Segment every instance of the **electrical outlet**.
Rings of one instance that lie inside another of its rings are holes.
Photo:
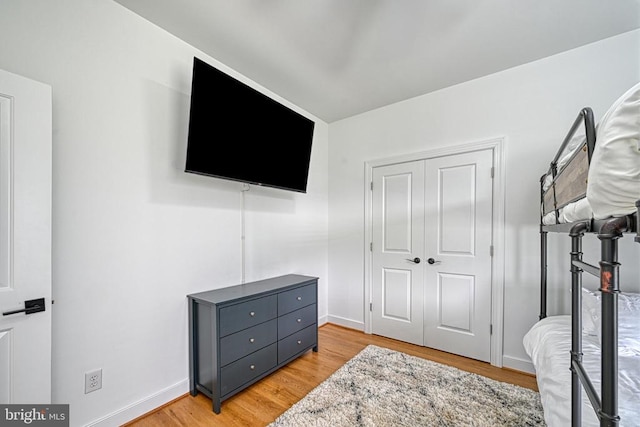
[[[85,394],[95,391],[102,388],[102,369],[95,370],[85,373]]]

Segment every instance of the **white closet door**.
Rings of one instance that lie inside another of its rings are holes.
[[[423,345],[423,303],[424,265],[422,261],[424,246],[424,161],[417,161],[387,166],[376,167],[373,171],[372,217],[373,228],[372,285],[372,333],[389,337],[419,345]]]
[[[484,361],[490,361],[491,287],[492,190],[492,150],[484,150],[426,160],[425,172],[426,194],[426,211],[425,296],[425,334],[424,345],[434,348]]]

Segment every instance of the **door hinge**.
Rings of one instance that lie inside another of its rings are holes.
[[[372,253],[373,249],[373,244],[374,243],[370,242],[370,250]]]
[[[495,167],[491,167],[491,171],[490,172],[492,180],[494,177],[495,171]]]
[[[494,334],[493,333],[493,326],[494,325],[490,324],[490,335]]]
[[[494,255],[494,246],[492,245],[490,245],[490,256],[493,257]]]
[[[370,190],[373,191],[373,185],[374,187],[373,182],[374,181],[371,181],[370,184]]]
[[[370,311],[373,311],[373,305],[371,301],[370,303],[370,307],[369,305]]]

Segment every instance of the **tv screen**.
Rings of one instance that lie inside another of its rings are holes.
[[[197,58],[194,58],[186,166],[186,172],[306,193],[313,133],[315,123],[309,119]]]

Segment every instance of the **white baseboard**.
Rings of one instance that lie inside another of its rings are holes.
[[[328,316],[326,315],[322,316],[321,315],[318,319],[318,326],[321,326],[327,323],[328,323]]]
[[[524,359],[511,356],[503,355],[503,367],[504,367],[528,373],[535,374],[535,370],[533,365],[531,361]]]
[[[364,331],[364,322],[358,321],[353,320],[338,316],[328,315],[326,322],[333,323],[342,326],[357,330]]]
[[[165,404],[189,392],[189,379],[187,378],[156,393],[131,404],[113,413],[86,424],[87,427],[106,427],[119,426],[152,411]],[[358,330],[364,330],[364,323],[337,316],[326,315],[322,316],[318,319],[318,324],[333,323],[342,326]]]
[[[119,426],[145,414],[189,392],[189,379],[184,379],[177,383],[157,392],[152,395],[131,404],[111,414],[109,414],[86,425],[88,427],[104,427]]]

